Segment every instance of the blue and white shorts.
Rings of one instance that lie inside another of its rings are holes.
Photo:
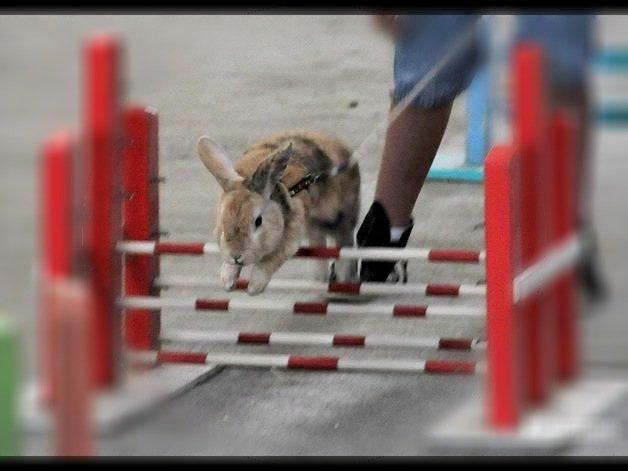
[[[472,26],[481,15],[403,15],[400,19],[405,29],[395,43],[393,104],[406,96],[425,75],[429,72]],[[584,86],[589,59],[592,52],[594,15],[518,15],[515,41],[534,40],[544,46],[547,55],[551,85],[563,89]],[[485,58],[487,39],[478,28],[468,41],[418,94],[412,105],[423,108],[434,108],[446,105],[467,88],[477,67]]]
[[[392,99],[395,104],[405,97],[423,77],[427,73],[437,64],[467,30],[479,19],[479,15],[405,15],[400,18],[403,25],[403,34],[396,40],[394,63],[394,87]],[[468,86],[478,61],[480,49],[478,35],[474,34],[471,41],[455,55],[451,59],[446,65],[418,94],[413,103],[416,107],[435,108],[449,103]]]

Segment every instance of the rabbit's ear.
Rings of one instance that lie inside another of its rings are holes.
[[[197,142],[197,151],[200,159],[208,170],[215,178],[224,191],[228,191],[233,189],[235,183],[243,179],[235,170],[225,150],[218,144],[208,136],[201,136]]]
[[[251,190],[261,194],[265,199],[270,199],[275,186],[284,174],[293,151],[292,146],[292,142],[289,142],[268,156],[259,166],[251,177],[246,186]]]

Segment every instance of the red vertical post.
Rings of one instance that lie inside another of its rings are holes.
[[[121,258],[117,253],[115,247],[121,236],[122,185],[120,164],[122,147],[121,118],[119,96],[121,92],[121,46],[114,36],[100,35],[88,41],[85,48],[84,91],[85,118],[84,126],[85,150],[89,169],[87,182],[89,203],[87,212],[86,237],[88,253],[88,265],[94,298],[94,304],[91,341],[91,354],[92,380],[101,387],[110,386],[117,381],[120,352],[121,322],[121,312],[115,302],[121,291]]]
[[[547,135],[548,131],[547,100],[543,72],[543,56],[540,47],[530,43],[523,43],[518,46],[514,56],[513,97],[513,135],[515,146],[521,154],[522,202],[521,251],[523,268],[528,267],[538,261],[548,243],[549,214],[547,204],[551,196],[548,183]],[[526,367],[524,378],[527,400],[532,403],[542,403],[548,398],[551,386],[554,365],[552,344],[554,339],[551,306],[547,293],[543,292],[522,302],[524,323],[524,343]]]
[[[90,299],[87,283],[68,279],[58,278],[51,283],[49,303],[53,313],[53,325],[52,334],[55,356],[55,366],[53,372],[58,392],[54,406],[54,434],[56,454],[62,456],[88,456],[93,454],[91,408],[91,387],[89,375],[89,342]]]
[[[124,240],[149,240],[158,238],[159,226],[159,208],[158,141],[158,112],[152,108],[130,107],[124,112],[124,124],[126,145],[123,155],[125,201],[124,208]],[[127,348],[145,350],[158,348],[160,325],[160,311],[128,310],[125,316],[125,339]],[[159,258],[139,255],[127,255],[124,259],[124,291],[126,296],[143,296],[154,295],[153,281],[159,272]]]
[[[46,300],[50,283],[56,278],[69,276],[72,272],[73,260],[73,201],[72,197],[73,169],[73,160],[75,145],[74,137],[68,131],[60,131],[46,141],[41,152],[41,164],[39,204],[40,211],[39,218],[40,223],[38,309],[38,368],[40,400],[45,404],[50,404],[54,399],[54,352],[51,338],[52,320],[51,309]]]
[[[490,152],[485,161],[485,217],[487,297],[487,333],[488,343],[487,358],[488,366],[486,398],[486,415],[485,419],[490,426],[498,428],[513,428],[519,423],[522,407],[522,345],[521,312],[513,297],[513,280],[520,270],[520,259],[518,234],[520,214],[519,210],[520,192],[519,163],[512,146],[496,146]]]
[[[558,243],[565,241],[576,233],[577,207],[576,185],[577,187],[576,156],[577,129],[574,118],[563,111],[554,114],[552,118],[552,148],[555,180],[554,191],[555,206],[557,210],[553,226],[553,238]],[[557,372],[560,380],[568,380],[574,378],[578,372],[579,348],[578,313],[577,276],[575,267],[568,270],[565,274],[559,277],[555,285],[557,301],[557,335],[556,344]]]

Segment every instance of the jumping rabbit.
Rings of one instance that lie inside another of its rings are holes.
[[[307,235],[310,246],[325,246],[328,235],[334,240],[336,246],[353,246],[360,201],[360,174],[358,164],[350,159],[352,152],[337,138],[313,132],[295,131],[271,136],[257,142],[245,151],[234,166],[223,148],[206,135],[198,139],[197,152],[204,165],[215,178],[223,191],[219,200],[214,234],[217,238],[223,263],[220,270],[221,282],[226,291],[232,290],[243,266],[252,265],[247,292],[252,296],[264,291],[273,275],[298,249],[303,236]],[[354,281],[357,277],[357,262],[353,260],[340,260],[333,264],[335,268],[331,278],[340,281]],[[327,279],[327,261],[319,261],[317,279]]]

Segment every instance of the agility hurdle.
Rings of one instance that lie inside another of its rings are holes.
[[[570,306],[560,336],[554,325],[556,316],[551,294],[543,287],[574,264],[579,255],[579,242],[573,226],[565,223],[565,214],[573,211],[573,182],[568,180],[572,152],[567,148],[573,140],[573,133],[565,116],[550,119],[545,102],[541,52],[528,45],[517,51],[515,65],[516,84],[513,92],[517,110],[514,145],[494,148],[486,168],[491,177],[486,187],[487,241],[487,252],[493,251],[492,263],[484,250],[374,249],[303,247],[297,252],[296,257],[391,260],[397,259],[457,263],[487,263],[488,354],[489,388],[491,405],[487,410],[487,421],[497,427],[514,427],[524,410],[534,403],[542,403],[549,397],[557,351],[562,352],[563,362],[573,364],[575,360],[567,357],[576,351],[575,338],[564,338],[562,334],[573,330],[574,315]],[[146,296],[126,296],[120,304],[126,308],[156,310],[165,308],[249,313],[253,311],[319,315],[339,314],[404,316],[418,318],[431,315],[484,317],[484,310],[465,306],[397,305],[378,305],[352,306],[333,303],[254,301],[186,298],[168,299]],[[128,256],[194,256],[219,254],[218,246],[212,243],[198,243],[127,240],[117,245],[118,250]],[[216,333],[195,336],[175,335],[170,340],[193,340],[212,343],[271,344],[271,334]],[[336,285],[277,279],[269,288],[298,289],[333,292],[361,292],[360,284]],[[175,277],[155,278],[154,287],[197,287],[218,286],[218,282]],[[562,279],[564,295],[567,304],[573,304],[574,282]],[[555,163],[555,175],[544,175],[537,163],[544,158]],[[320,342],[333,346],[333,335],[327,334],[323,341],[312,334],[300,340],[305,344]],[[229,365],[250,364],[248,360],[239,363],[238,354],[221,357],[211,356],[202,358],[219,359]],[[541,206],[542,195],[537,198],[535,191],[551,199],[556,216]],[[200,361],[191,352],[166,352],[181,355],[177,361]],[[561,237],[549,224],[562,216]],[[272,361],[259,359],[251,363],[258,366],[275,365]],[[401,292],[408,293],[408,288],[392,285],[389,292]],[[549,141],[554,156],[541,155]],[[420,286],[415,293],[432,294],[425,284]],[[556,180],[555,195],[550,192],[549,179]],[[235,289],[246,289],[246,280],[239,280]],[[386,286],[377,286],[375,293],[384,295]],[[491,338],[501,339],[492,347]],[[524,355],[530,359],[529,363],[523,363]],[[519,389],[523,383],[528,388],[524,391]],[[439,293],[456,292],[445,289]],[[522,308],[527,314],[518,314]]]
[[[556,379],[571,379],[576,375],[573,367],[577,362],[577,341],[574,331],[577,320],[576,303],[576,287],[572,268],[579,256],[579,243],[575,230],[575,182],[573,168],[575,130],[565,115],[550,115],[546,107],[547,98],[544,94],[543,57],[539,48],[530,44],[521,44],[513,58],[514,145],[497,147],[487,157],[485,186],[487,265],[488,404],[487,421],[497,428],[512,427],[519,423],[524,406],[546,402]],[[561,303],[558,311],[556,283],[560,283]],[[541,166],[549,160],[553,165]],[[562,364],[559,372],[555,366]],[[543,154],[549,149],[551,155]]]
[[[130,311],[124,326],[118,302],[123,285],[126,292],[150,290],[140,277],[144,269],[151,269],[158,275],[158,262],[139,257],[127,257],[125,264],[126,279],[122,278],[122,257],[115,248],[123,233],[128,237],[155,237],[154,227],[141,224],[156,221],[157,214],[142,214],[144,208],[158,209],[158,193],[149,191],[158,180],[130,180],[139,186],[126,193],[122,190],[128,174],[144,173],[151,176],[151,168],[141,168],[142,163],[156,162],[145,155],[157,155],[157,124],[155,110],[127,105],[122,101],[123,49],[120,39],[109,35],[97,35],[86,41],[82,51],[83,113],[79,132],[63,129],[45,141],[40,153],[40,221],[38,299],[38,376],[35,383],[26,386],[22,421],[27,430],[37,433],[56,428],[58,440],[53,448],[60,454],[83,455],[93,453],[94,448],[89,439],[90,432],[109,433],[133,416],[190,387],[215,369],[210,367],[180,368],[176,371],[134,374],[123,344],[123,326],[127,345],[137,341],[137,332],[143,333],[160,328],[150,323],[160,318],[151,312]],[[56,296],[60,301],[51,302],[57,286],[71,281],[83,286],[80,300],[69,292]],[[77,385],[84,385],[83,366],[88,367],[89,388],[94,390],[93,401],[81,397]],[[71,330],[85,334],[88,338],[59,339],[59,333]],[[93,403],[93,425],[87,422],[86,413]],[[68,362],[73,362],[74,369],[68,372]],[[77,309],[88,318],[80,320]],[[139,275],[133,273],[133,267],[139,267]]]
[[[578,257],[579,243],[569,213],[573,212],[573,183],[561,171],[545,178],[537,164],[542,145],[549,141],[557,172],[571,164],[574,129],[565,115],[548,113],[540,105],[545,104],[541,53],[530,45],[517,51],[514,97],[519,105],[513,144],[495,147],[486,160],[486,250],[302,247],[297,256],[324,259],[416,260],[421,262],[486,264],[487,284],[483,286],[417,284],[413,286],[374,284],[299,284],[307,290],[349,294],[411,294],[433,296],[486,295],[486,309],[459,305],[405,304],[346,304],[305,300],[287,303],[261,299],[251,300],[159,297],[161,287],[205,286],[203,279],[184,282],[159,273],[159,256],[213,256],[219,252],[213,243],[164,242],[159,240],[158,173],[158,117],[154,108],[124,105],[116,95],[113,104],[106,100],[108,124],[92,145],[117,150],[106,154],[102,149],[88,153],[110,161],[91,168],[86,177],[73,179],[73,194],[80,194],[82,182],[92,183],[87,214],[71,216],[89,225],[88,248],[101,242],[106,248],[91,256],[89,250],[70,242],[71,258],[80,260],[90,287],[97,292],[93,317],[100,329],[109,328],[93,355],[108,355],[96,368],[90,364],[94,386],[115,389],[124,359],[147,358],[156,371],[174,371],[165,367],[183,368],[182,362],[206,368],[188,378],[191,384],[215,365],[335,370],[456,374],[487,373],[486,421],[492,428],[515,429],[525,412],[548,398],[559,366],[562,380],[576,377],[577,345],[575,282],[569,268]],[[486,319],[488,339],[379,337],[368,334],[294,332],[212,332],[193,335],[186,331],[160,332],[160,311],[165,308],[240,313],[255,311],[311,315],[372,315],[407,318],[421,323],[427,317]],[[487,352],[487,362],[419,359],[369,360],[281,355],[226,354],[162,348],[162,342],[256,345],[395,347]],[[103,96],[114,95],[115,86],[105,82],[120,80],[111,67],[98,66],[97,83],[104,88]],[[525,187],[534,185],[555,206],[553,219]],[[91,45],[112,52],[121,48],[112,37]],[[298,289],[297,285],[273,280],[268,288]],[[111,57],[104,53],[91,58],[111,65]],[[60,237],[63,244],[73,240],[71,231]],[[93,103],[100,103],[98,92],[92,91]],[[236,289],[245,289],[247,280],[240,280]],[[123,136],[123,146],[111,145]],[[524,308],[534,313],[524,318]],[[538,306],[548,310],[542,317]],[[113,176],[117,167],[123,175]],[[545,304],[545,299],[562,300]],[[534,360],[525,364],[524,355]]]

